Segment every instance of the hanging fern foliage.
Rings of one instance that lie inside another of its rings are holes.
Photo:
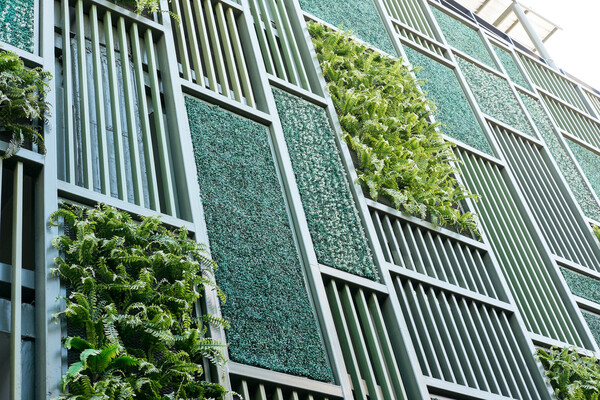
[[[209,323],[227,328],[227,321],[213,315],[197,315],[195,311],[196,302],[205,290],[215,290],[224,301],[223,296],[212,278],[216,265],[206,254],[203,246],[190,239],[185,229],[171,231],[162,226],[157,218],[145,218],[138,224],[127,214],[106,205],[91,209],[71,207],[61,209],[52,215],[51,223],[56,224],[59,218],[64,219],[65,229],[73,233],[55,238],[54,243],[61,255],[55,259],[57,273],[69,289],[65,309],[58,315],[66,318],[71,327],[85,333],[81,336],[67,337],[64,347],[79,355],[79,361],[71,364],[62,380],[63,399],[187,399],[224,398],[226,391],[221,385],[203,381],[203,359],[207,359],[215,365],[224,364],[223,345],[207,335]]]
[[[452,150],[452,145],[444,140],[442,134],[437,130],[438,124],[430,123],[431,111],[436,107],[421,92],[409,69],[402,65],[398,59],[387,57],[352,40],[348,33],[330,31],[318,23],[310,22],[309,29],[320,64],[343,131],[343,137],[356,155],[358,182],[364,186],[368,194],[375,200],[381,197],[392,202],[396,208],[437,224],[455,227],[459,230],[477,232],[477,216],[469,212],[464,212],[459,205],[467,198],[478,199],[456,180],[458,161]]]
[[[2,158],[8,158],[15,154],[25,142],[30,142],[38,146],[41,151],[45,152],[42,130],[49,111],[49,103],[45,100],[49,89],[47,82],[51,77],[50,73],[39,68],[27,69],[21,59],[14,53],[7,51],[0,51],[0,129],[8,133],[10,137],[9,145]]]
[[[545,368],[545,373],[548,381],[552,387],[558,400],[600,400],[600,365],[596,358],[581,356],[574,349],[553,347],[551,350],[537,349],[536,356]]]

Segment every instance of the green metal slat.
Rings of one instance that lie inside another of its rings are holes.
[[[201,0],[193,0],[194,8],[196,19],[196,25],[200,38],[200,46],[202,50],[202,55],[205,62],[205,67],[207,75],[209,88],[215,92],[219,92],[213,57],[213,50],[211,50],[211,41],[202,5]],[[210,13],[210,3],[208,8],[205,12]],[[196,77],[197,80],[200,79],[204,81],[204,77]],[[203,82],[200,85],[204,86]]]
[[[243,48],[240,39],[234,14],[232,9],[228,8],[226,11],[227,23],[229,30],[231,33],[231,39],[237,65],[237,69],[240,76],[241,84],[244,96],[245,96],[247,104],[251,107],[255,107],[256,105],[248,71],[243,51]]]
[[[230,98],[230,90],[224,58],[221,48],[221,42],[223,38],[219,36],[213,12],[211,0],[205,0],[204,5],[205,15],[212,46],[213,53],[215,60],[218,77],[218,82],[221,86],[221,94],[229,98]]]
[[[22,273],[23,217],[23,163],[19,161],[16,163],[13,175],[12,203],[12,254],[11,261],[12,265],[11,302],[10,361],[10,379],[11,387],[10,392],[11,400],[21,400],[22,378],[21,347],[22,336],[21,304],[22,306]]]
[[[83,0],[77,0],[75,9],[76,15],[76,36],[78,61],[77,59],[79,83],[79,99],[80,121],[80,128],[82,144],[83,156],[82,168],[83,172],[83,186],[88,189],[93,190],[93,175],[91,148],[91,137],[89,123],[90,119],[88,83],[87,72],[87,54],[85,40],[84,18],[83,7]]]
[[[134,108],[133,90],[131,80],[131,72],[130,68],[126,26],[124,17],[119,17],[117,28],[119,41],[119,47],[121,59],[121,67],[125,105],[127,131],[129,146],[129,153],[132,176],[132,182],[135,204],[142,206],[144,205],[140,158]]]
[[[179,0],[174,0],[170,3],[174,8],[173,12],[180,17],[179,23],[175,23],[174,26],[175,35],[179,52],[179,61],[182,68],[183,78],[189,81],[192,81],[189,58],[187,49],[188,47],[186,38],[185,27],[187,25],[193,25],[193,19],[189,16],[184,16],[180,7]],[[204,80],[202,76],[201,82],[200,85],[204,84]]]
[[[396,395],[395,399],[407,399],[407,397],[402,380],[400,372],[398,368],[398,363],[395,358],[393,348],[386,328],[385,323],[377,297],[375,294],[371,294],[367,299],[369,312],[373,322],[373,325],[377,333],[383,356],[384,356],[392,384]]]
[[[328,298],[340,343],[348,371],[350,374],[355,398],[367,400],[367,395],[363,389],[362,382],[362,377],[359,368],[359,364],[352,344],[349,330],[343,310],[337,287],[333,279],[326,288]]]
[[[104,22],[106,46],[109,81],[109,87],[111,102],[111,115],[114,140],[118,196],[122,200],[127,200],[127,182],[125,166],[124,151],[122,135],[121,118],[121,112],[118,100],[120,96],[118,85],[116,61],[116,55],[113,31],[112,15],[110,11],[107,11],[104,17]]]
[[[262,27],[261,19],[257,7],[257,0],[250,0],[249,2],[251,13],[253,17],[255,28],[257,35],[259,44],[267,72],[267,73],[271,74],[275,74],[275,68],[273,62],[272,57],[266,36],[265,31]]]
[[[278,46],[275,33],[271,25],[269,14],[265,0],[256,0],[259,5],[261,18],[264,24],[269,46],[271,55],[273,56],[274,63],[277,74],[277,76],[285,80],[288,80],[288,78]]]
[[[170,215],[177,216],[176,210],[175,191],[171,168],[170,155],[168,151],[167,134],[164,123],[160,92],[160,84],[158,78],[157,72],[159,68],[156,58],[152,32],[149,28],[145,33],[146,57],[147,55],[149,81],[150,85],[152,104],[154,111],[154,117],[158,155],[160,166],[161,185],[165,203],[165,212]]]
[[[230,82],[231,82],[235,100],[241,102],[243,97],[239,75],[234,57],[231,41],[227,24],[225,18],[225,14],[223,8],[223,4],[219,2],[215,7],[215,11],[218,29],[222,44]]]
[[[277,4],[275,4],[275,0],[268,0],[268,5],[271,11],[271,14],[277,30],[279,41],[284,62],[287,67],[288,77],[290,83],[300,86],[300,80],[296,65],[295,64],[291,54],[291,50],[287,35],[283,26],[281,18]]]
[[[98,23],[99,19],[96,5],[92,5],[90,9],[90,19],[94,74],[94,85],[96,112],[96,117],[99,157],[100,169],[100,176],[101,192],[106,195],[110,195],[111,191],[110,184],[109,157],[107,139],[106,113],[104,105],[104,94],[102,70],[102,60],[100,46],[100,37]]]
[[[146,178],[149,196],[149,207],[153,210],[160,211],[159,189],[158,187],[156,170],[154,160],[154,151],[152,141],[147,101],[146,88],[144,77],[143,62],[139,31],[137,23],[133,23],[130,29],[130,36],[134,66],[140,124],[144,155]]]
[[[272,0],[277,2],[277,6],[281,17],[284,33],[282,33],[280,29],[280,35],[286,34],[294,62],[294,63],[297,68],[297,72],[299,76],[300,86],[307,90],[310,90],[310,84],[304,66],[299,49],[296,42],[294,33],[291,26],[289,16],[286,10],[284,1],[278,0]]]
[[[75,136],[73,122],[73,89],[72,62],[70,32],[70,9],[68,0],[61,0],[61,11],[63,20],[62,31],[62,40],[63,72],[64,100],[64,127],[66,134],[65,152],[67,157],[67,162],[66,181],[75,185]]]
[[[200,55],[200,47],[198,43],[195,26],[192,15],[192,3],[188,0],[183,0],[182,2],[185,21],[188,21],[185,25],[189,42],[189,49],[191,53],[191,58],[196,79],[196,83],[204,87],[204,73],[202,65],[202,61]],[[177,3],[179,0],[173,0]],[[186,51],[185,47],[183,50]]]

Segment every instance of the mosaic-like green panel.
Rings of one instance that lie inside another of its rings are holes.
[[[227,335],[230,357],[234,361],[329,382],[333,380],[308,294],[301,265],[269,143],[269,134],[266,127],[195,99],[186,98],[186,102],[212,257],[218,263],[217,282],[228,298],[222,306],[223,315],[232,323]]]
[[[566,140],[575,157],[579,165],[580,165],[592,187],[598,196],[600,196],[600,155],[597,154],[588,149],[577,144],[570,140]]]
[[[531,136],[535,136],[531,126],[517,99],[513,93],[509,84],[506,80],[467,61],[461,57],[457,57],[458,63],[463,72],[463,74],[481,109],[485,113]]]
[[[600,344],[600,317],[596,314],[585,311],[582,311],[582,314],[588,325],[593,336],[596,341],[596,343]]]
[[[390,54],[395,55],[397,54],[384,26],[379,14],[372,0],[299,0],[300,5],[303,10],[337,27],[341,27],[345,30],[351,30],[356,37]]]
[[[348,272],[373,279],[377,279],[377,274],[369,247],[349,188],[348,183],[334,139],[335,134],[331,128],[324,109],[278,89],[273,89],[278,111],[281,120],[293,167],[318,261],[322,264]]]
[[[515,83],[527,89],[531,90],[531,88],[527,81],[522,74],[517,65],[510,52],[496,45],[492,45],[493,49],[500,60],[506,71],[510,79]]]
[[[474,29],[434,7],[430,7],[449,45],[457,49],[491,67],[497,68],[484,43],[478,33]]]
[[[591,192],[578,171],[576,165],[561,144],[559,139],[556,135],[554,128],[551,121],[541,105],[537,100],[521,92],[520,96],[539,132],[556,162],[561,172],[585,215],[593,219],[600,221],[600,209],[595,201]]]
[[[412,65],[424,67],[417,73],[417,77],[428,81],[422,86],[428,96],[436,105],[436,118],[442,125],[442,132],[447,135],[486,153],[493,155],[491,148],[472,110],[453,70],[438,62],[405,45],[407,56]]]
[[[565,268],[559,267],[564,277],[567,284],[574,295],[581,297],[594,302],[600,304],[600,281]]]
[[[33,51],[34,15],[34,0],[0,0],[0,41],[7,43],[18,48],[29,52]]]

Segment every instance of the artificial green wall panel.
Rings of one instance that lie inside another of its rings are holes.
[[[526,94],[519,94],[522,100],[543,139],[556,162],[561,172],[585,215],[596,220],[600,221],[600,209],[587,185],[585,183],[575,164],[558,139],[551,121],[541,105],[538,101]]]
[[[508,82],[504,79],[471,63],[460,57],[457,57],[457,61],[469,86],[481,109],[485,113],[531,136],[535,135],[520,105],[512,91]]]
[[[580,145],[570,140],[566,140],[577,161],[597,195],[600,196],[600,155],[597,154]]]
[[[418,78],[427,80],[425,84],[421,85],[436,106],[436,120],[443,125],[442,132],[447,135],[488,154],[493,154],[488,142],[473,112],[453,70],[438,62],[409,47],[405,46],[407,56],[412,65],[424,67],[417,74]]]
[[[348,272],[373,279],[378,279],[370,250],[348,184],[348,180],[344,171],[334,139],[335,134],[330,125],[324,109],[278,89],[274,89],[274,93],[278,112],[281,120],[293,167],[318,261],[322,264]]]
[[[510,52],[496,45],[492,45],[494,51],[500,60],[505,70],[510,79],[515,83],[527,89],[531,90],[531,88],[527,81],[522,74],[517,65]]]
[[[356,37],[390,54],[395,55],[397,54],[384,26],[379,14],[372,0],[299,0],[300,5],[303,10],[337,27],[341,27],[345,30],[351,30]]]
[[[223,315],[232,323],[227,335],[230,357],[234,361],[330,382],[332,377],[307,291],[302,267],[292,233],[281,186],[279,182],[269,142],[269,133],[266,127],[195,99],[187,97],[186,102],[202,199],[212,256],[219,266],[216,276],[219,285],[228,298],[222,306]]]
[[[600,344],[600,316],[594,313],[591,313],[586,311],[582,311],[583,316],[587,323],[594,338],[595,339],[597,344]]]
[[[496,66],[484,43],[478,33],[478,32],[467,25],[443,12],[435,7],[431,7],[432,11],[445,38],[449,45],[459,50],[491,67],[496,68]]]
[[[0,0],[0,41],[7,43],[18,48],[29,52],[33,51],[34,17],[34,0]]]
[[[600,304],[600,281],[565,268],[561,267],[561,271],[572,293],[578,296],[597,303]]]

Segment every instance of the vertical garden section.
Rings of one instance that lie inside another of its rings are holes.
[[[373,279],[377,277],[371,253],[349,188],[348,183],[334,139],[334,133],[330,126],[324,109],[280,90],[274,89],[275,98],[285,137],[288,147],[318,261],[322,264]]]
[[[454,165],[457,161],[450,143],[445,142],[437,124],[431,124],[431,109],[435,106],[422,93],[410,70],[397,59],[382,55],[353,40],[346,34],[325,29],[322,25],[311,23],[309,29],[324,76],[343,131],[342,136],[354,152],[358,181],[373,200],[385,201],[402,211],[437,224],[450,226],[462,231],[477,231],[476,216],[460,207],[464,199],[478,197],[469,193],[456,179],[457,170]]]
[[[269,142],[269,134],[266,127],[191,98],[186,98],[186,102],[202,199],[212,256],[219,266],[216,277],[219,285],[228,298],[222,306],[223,315],[230,321],[232,328],[227,331],[230,357],[233,361],[329,382],[333,380],[308,294],[298,253],[295,244]]]
[[[29,52],[33,52],[34,48],[33,37],[34,39],[34,0],[0,0],[0,41],[7,43],[20,49]]]

